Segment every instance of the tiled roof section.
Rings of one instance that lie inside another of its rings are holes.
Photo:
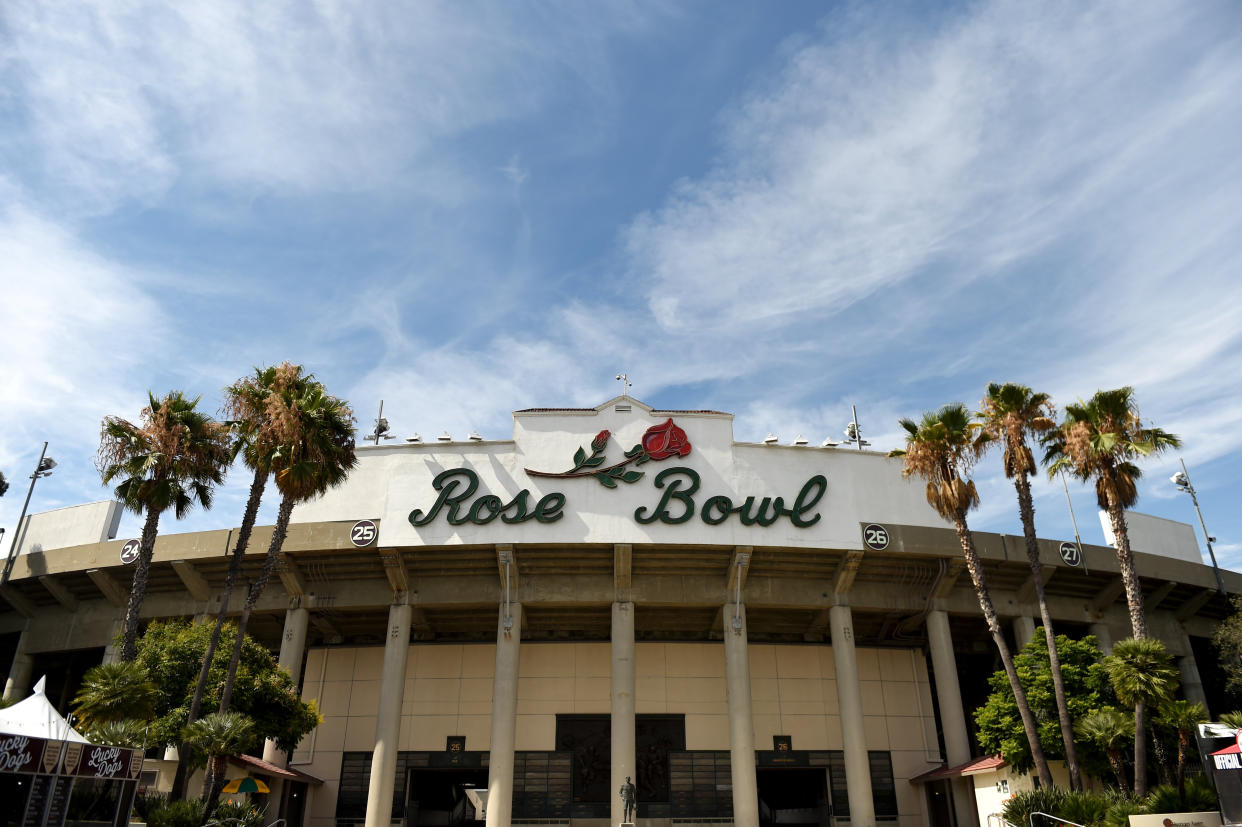
[[[718,415],[730,415],[725,412],[705,409],[695,410],[652,409],[651,414],[695,414]]]
[[[249,755],[238,754],[229,756],[229,760],[237,765],[246,767],[250,770],[273,776],[302,781],[316,785],[324,783],[321,779],[296,769],[286,769]]]
[[[514,413],[545,413],[566,412],[570,413],[585,412],[595,412],[596,408],[529,408],[516,411]]]
[[[961,777],[998,769],[1006,765],[1005,760],[999,755],[980,757],[954,767],[939,767],[921,774],[910,779],[910,783],[922,783],[944,779]]]

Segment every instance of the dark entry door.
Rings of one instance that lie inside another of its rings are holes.
[[[407,785],[406,824],[410,827],[418,827],[436,825],[464,825],[482,823],[464,792],[467,787],[487,789],[489,772],[485,769],[445,768],[415,768],[410,770]]]
[[[782,767],[756,769],[761,822],[766,827],[829,827],[831,812],[829,803],[826,771],[822,768],[807,768]]]

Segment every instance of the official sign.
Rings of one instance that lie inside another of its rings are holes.
[[[1082,555],[1077,545],[1073,543],[1064,542],[1059,545],[1059,552],[1062,559],[1068,566],[1079,567],[1082,563]]]

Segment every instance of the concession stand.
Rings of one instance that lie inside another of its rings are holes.
[[[62,827],[66,825],[125,825],[129,816],[143,762],[143,751],[113,746],[91,744],[62,717],[44,695],[44,680],[40,680],[28,698],[0,711],[0,827]]]

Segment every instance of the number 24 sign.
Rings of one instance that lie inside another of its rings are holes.
[[[376,524],[370,520],[360,520],[353,525],[350,531],[350,538],[352,543],[357,547],[363,547],[368,546],[375,542],[378,532]]]

